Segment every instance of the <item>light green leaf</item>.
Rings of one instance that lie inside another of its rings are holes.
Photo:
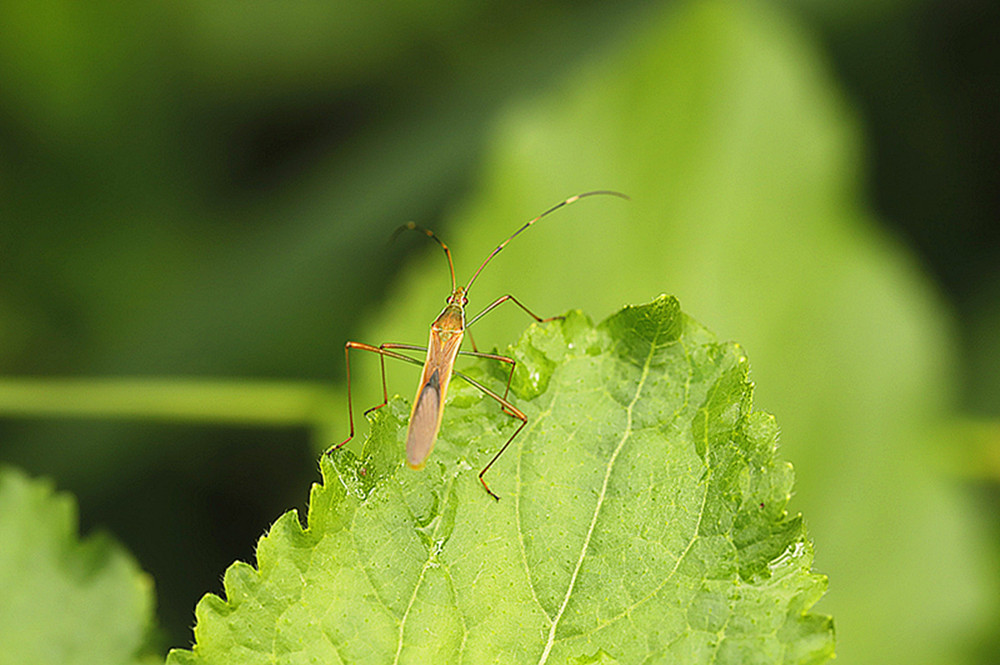
[[[67,495],[54,493],[50,482],[32,480],[14,469],[0,468],[0,661],[22,665],[43,664],[71,665],[76,664],[113,665],[139,662],[151,623],[153,603],[152,583],[127,553],[106,537],[93,536],[81,542],[77,540],[76,503]]]
[[[813,553],[799,517],[785,513],[792,483],[791,467],[775,458],[777,429],[772,416],[752,411],[747,359],[736,344],[724,344],[682,313],[675,299],[662,297],[647,305],[626,308],[596,327],[583,314],[571,311],[563,321],[531,326],[510,352],[519,362],[512,396],[530,423],[485,477],[501,500],[495,503],[484,491],[476,475],[516,427],[495,402],[458,379],[453,383],[438,444],[423,472],[410,471],[402,463],[408,405],[398,397],[375,413],[372,432],[357,457],[345,449],[323,465],[324,484],[313,488],[305,530],[293,511],[284,515],[258,544],[258,569],[238,562],[225,575],[226,600],[210,595],[198,603],[194,650],[171,652],[170,663],[407,663],[462,662],[467,663],[820,662],[833,654],[832,620],[807,613],[825,590],[825,578],[810,572]],[[467,371],[486,382],[502,383],[504,369],[480,360]]]

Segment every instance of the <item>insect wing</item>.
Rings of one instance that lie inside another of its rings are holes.
[[[406,444],[407,464],[414,469],[422,469],[426,460],[433,448],[440,425],[443,411],[443,404],[440,379],[440,369],[435,369],[420,391],[410,419]]]
[[[435,322],[430,334],[427,360],[422,374],[420,387],[411,413],[406,446],[408,466],[415,469],[423,468],[425,460],[433,448],[440,427],[445,398],[450,381],[455,358],[461,344],[462,336],[461,325],[461,311],[455,312],[455,307],[449,306]],[[437,327],[444,322],[444,329]],[[457,324],[453,319],[458,316]]]

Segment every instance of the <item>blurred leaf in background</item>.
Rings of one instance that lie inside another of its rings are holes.
[[[521,222],[568,195],[599,186],[624,189],[635,201],[585,201],[513,242],[476,283],[472,306],[509,291],[544,316],[579,306],[597,317],[667,291],[720,336],[744,342],[753,363],[758,403],[782,422],[784,455],[796,462],[798,498],[817,544],[817,570],[831,576],[830,593],[817,610],[838,615],[839,654],[854,661],[960,662],[987,638],[977,623],[989,618],[996,586],[984,562],[995,556],[996,540],[982,542],[981,518],[942,474],[985,465],[949,435],[960,395],[978,417],[1000,415],[996,349],[1000,266],[996,226],[997,84],[996,3],[930,1],[737,3],[394,3],[390,5],[189,3],[161,6],[9,0],[0,10],[0,369],[15,375],[242,377],[341,381],[345,339],[422,342],[448,288],[444,260],[433,245],[385,297],[418,237],[383,248],[392,228],[412,218],[448,240],[465,275]],[[82,520],[112,527],[156,579],[168,644],[187,643],[193,604],[233,558],[247,559],[263,526],[304,497],[318,450],[341,432],[310,441],[305,430],[201,425],[7,419],[0,423],[0,458],[50,476],[80,497]],[[492,314],[473,330],[480,345],[504,347],[526,323],[514,308]],[[946,288],[947,306],[909,253],[877,228],[879,222],[898,228]],[[359,399],[376,394],[377,363],[359,371]],[[390,386],[408,396],[415,378],[404,366]],[[985,485],[996,499],[996,474]]]
[[[0,466],[0,596],[0,660],[12,663],[58,663],[75,664],[124,663],[156,662],[148,657],[154,607],[152,581],[140,571],[134,559],[105,534],[78,541],[76,503],[70,496],[54,493],[50,482],[31,479],[15,470]]]
[[[477,283],[470,297],[483,304],[508,291],[545,316],[573,305],[602,316],[619,305],[667,290],[678,295],[702,319],[745,344],[752,360],[760,403],[781,416],[783,446],[801,478],[797,498],[818,544],[817,569],[830,575],[831,590],[821,606],[838,618],[838,653],[852,662],[958,662],[969,656],[995,603],[982,529],[967,500],[948,479],[940,454],[951,442],[932,438],[954,414],[954,349],[946,313],[924,277],[900,248],[876,229],[861,193],[861,147],[855,123],[813,47],[796,26],[764,6],[693,2],[660,15],[624,54],[583,69],[556,91],[510,112],[495,140],[482,188],[456,218],[447,241],[465,271],[521,221],[574,190],[608,186],[630,193],[633,203],[588,200],[540,224],[507,248]],[[441,304],[444,261],[436,252],[401,280],[401,288],[363,339],[379,342],[413,339]],[[509,339],[523,318],[516,310],[500,322],[476,324],[477,342]]]

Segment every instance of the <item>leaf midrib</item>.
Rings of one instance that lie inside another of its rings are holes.
[[[649,373],[650,368],[657,346],[657,339],[654,337],[650,344],[650,348],[633,398],[626,409],[627,418],[625,430],[607,465],[605,475],[600,493],[593,512],[592,518],[577,561],[562,602],[556,615],[552,620],[547,641],[537,665],[545,665],[555,643],[556,631],[570,599],[589,547],[604,500],[606,496],[611,474],[618,456],[632,433],[633,409],[641,394]]]
[[[439,555],[433,546],[439,532],[440,527],[444,520],[439,519],[431,535],[431,540],[432,546],[429,551],[429,555],[423,565],[406,608],[402,616],[399,621],[397,648],[395,656],[393,661],[393,665],[398,665],[405,640],[405,628],[410,611],[416,599],[428,569]],[[450,492],[454,482],[454,476],[448,482],[447,486],[444,491],[445,496]],[[464,646],[464,640],[468,632],[463,625],[463,648]]]
[[[704,480],[704,490],[696,522],[692,531],[691,539],[676,560],[673,567],[660,583],[650,592],[630,605],[618,614],[596,625],[589,630],[579,634],[582,637],[599,631],[629,615],[635,609],[658,595],[673,578],[679,569],[681,564],[691,550],[699,535],[707,504],[709,479]],[[685,389],[685,395],[684,406],[689,402],[690,374]],[[705,445],[707,449],[709,443],[707,437],[707,429],[706,427]],[[673,415],[677,416],[684,407],[683,406]],[[689,356],[685,346],[685,354]],[[710,467],[707,472],[711,473]]]

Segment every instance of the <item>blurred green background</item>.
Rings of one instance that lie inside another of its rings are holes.
[[[747,347],[759,407],[775,414],[782,429],[782,453],[797,469],[795,509],[803,511],[831,590],[815,610],[835,615],[840,661],[851,663],[998,663],[997,574],[1000,455],[1000,107],[999,6],[985,0],[722,2],[183,2],[170,4],[5,0],[0,7],[0,458],[77,495],[84,530],[108,529],[156,581],[160,647],[189,645],[194,605],[234,559],[252,560],[255,540],[285,509],[305,504],[319,450],[346,436],[343,343],[349,339],[422,343],[449,290],[441,250],[415,234],[386,245],[393,228],[410,219],[434,229],[452,246],[461,280],[517,225],[571,194],[602,187],[625,191],[633,201],[591,198],[552,216],[512,243],[475,283],[470,310],[510,292],[544,316],[580,307],[595,319],[667,292],[710,329]],[[529,321],[509,306],[475,325],[479,346],[504,348]],[[360,357],[355,368],[358,408],[378,403],[378,362]],[[405,365],[390,372],[390,390],[410,397],[417,373]]]

